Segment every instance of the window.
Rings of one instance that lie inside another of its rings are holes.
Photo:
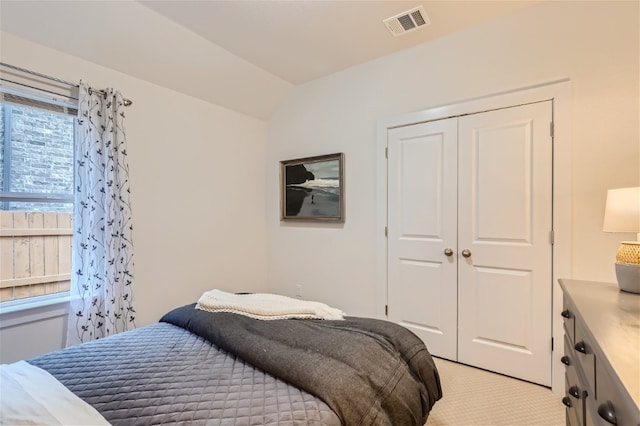
[[[25,93],[8,92],[4,90],[0,93],[0,303],[69,291],[70,285],[74,174],[74,119],[76,112],[73,105],[40,99]]]

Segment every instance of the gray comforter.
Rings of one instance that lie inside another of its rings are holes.
[[[302,320],[283,320],[261,321],[230,313],[211,313],[195,309],[195,304],[175,309],[164,316],[161,320],[184,328],[208,340],[260,369],[320,398],[332,408],[345,425],[424,425],[431,408],[442,395],[438,373],[429,352],[421,340],[405,328],[387,321],[350,317],[342,321]]]
[[[294,425],[339,426],[340,421],[334,412],[320,399],[257,369],[191,332],[168,323],[158,323],[130,331],[46,354],[29,360],[31,364],[47,370],[75,394],[91,405],[114,426],[145,425],[188,425],[233,426],[239,425],[270,426]]]

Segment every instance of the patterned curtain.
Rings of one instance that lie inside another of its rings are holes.
[[[121,93],[110,89],[96,91],[81,82],[75,146],[75,179],[74,224],[71,295],[67,345],[93,340],[135,328],[135,311],[133,307],[133,259],[132,226],[129,183],[129,168],[127,158],[125,129],[123,125],[125,108]]]

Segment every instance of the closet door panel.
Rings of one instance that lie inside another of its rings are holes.
[[[445,255],[445,249],[456,250],[456,205],[457,123],[455,119],[419,124],[391,130],[388,139],[388,257],[388,318],[410,329],[424,340],[432,354],[455,361],[457,342],[457,288],[455,255]]]
[[[471,161],[470,179],[471,199],[464,200],[471,210],[475,210],[475,214],[470,215],[474,223],[471,229],[473,242],[506,242],[513,246],[511,243],[531,243],[531,164],[532,158],[531,121],[501,127],[472,130],[471,150],[472,158],[464,158],[463,162]]]
[[[459,122],[459,171],[458,248],[469,256],[459,258],[458,272],[459,290],[459,336],[458,349],[459,361],[541,384],[551,385],[551,339],[552,249],[550,238],[552,227],[552,143],[550,125],[552,118],[551,101],[460,117]]]

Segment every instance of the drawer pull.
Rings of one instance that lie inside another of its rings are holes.
[[[577,399],[580,399],[579,390],[577,386],[571,386],[568,390],[569,394],[572,396]]]
[[[569,357],[565,355],[565,356],[562,357],[561,360],[562,363],[567,366],[571,365]]]
[[[615,410],[611,401],[607,401],[599,405],[597,411],[600,417],[610,424],[617,425],[617,421],[615,413]]]
[[[567,319],[569,319],[571,318],[571,314],[569,310],[565,310],[561,312],[561,316]]]
[[[562,398],[562,402],[566,407],[570,408],[572,407],[572,403],[570,398],[565,396],[565,397]]]
[[[574,347],[576,351],[577,351],[583,354],[587,354],[587,351],[586,346],[584,341],[579,341],[581,342],[576,343]]]

